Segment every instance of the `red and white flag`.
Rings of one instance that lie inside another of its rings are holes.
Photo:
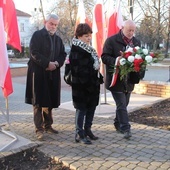
[[[13,0],[1,0],[3,4],[2,3],[3,7],[2,5],[3,12],[4,28],[7,36],[6,43],[17,49],[21,52],[21,46],[19,33],[18,29],[18,25],[17,21],[16,12],[15,6]]]
[[[76,19],[75,30],[77,28],[78,24],[82,23],[86,23],[90,25],[91,27],[91,23],[88,19],[86,15],[84,5],[83,0],[79,0],[78,10]]]
[[[106,24],[104,14],[103,4],[102,0],[98,0],[95,6],[94,5],[93,13],[93,17],[92,28],[93,32],[92,37],[92,45],[96,50],[97,53],[99,57],[101,57],[103,46],[105,39]],[[104,77],[104,66],[101,60],[100,71],[100,72]]]
[[[13,88],[12,84],[10,71],[8,57],[7,52],[7,48],[6,44],[5,35],[3,19],[3,13],[2,6],[0,3],[0,35],[1,39],[0,44],[0,64],[1,62],[0,67],[0,85],[2,88],[3,94],[5,98],[13,92]]]
[[[93,32],[92,37],[92,45],[96,50],[99,57],[101,56],[103,47],[103,44],[105,40],[105,25],[104,12],[102,0],[98,0],[96,5],[95,6],[93,10],[93,17],[92,28]]]
[[[111,5],[110,4],[111,3],[107,3],[109,4],[107,17],[107,37],[112,36],[114,34],[118,33],[121,28],[122,28],[123,24],[123,18],[121,13],[120,4],[120,0],[117,0],[116,6],[114,10]]]
[[[12,81],[11,76],[10,70],[8,57],[7,52],[7,48],[6,43],[7,43],[20,51],[21,51],[20,39],[19,34],[17,20],[16,15],[16,11],[15,6],[12,0],[1,0],[0,3],[0,35],[1,39],[0,44],[0,87],[2,88],[3,94],[5,98],[9,96],[13,91]],[[6,38],[7,36],[7,40]]]
[[[123,25],[123,18],[121,13],[120,4],[120,0],[117,0],[116,6],[115,10],[111,10],[110,8],[109,13],[107,20],[107,37],[109,37],[119,32],[120,28],[121,29]],[[113,74],[112,80],[110,86],[110,87],[114,86],[117,80],[117,78],[119,71],[117,66],[118,60],[118,59],[117,57],[115,64],[116,69],[114,73]]]

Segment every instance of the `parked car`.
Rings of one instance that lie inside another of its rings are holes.
[[[65,51],[67,54],[68,55],[69,55],[71,48],[69,46],[65,46]]]
[[[8,57],[15,57],[15,55],[13,51],[14,50],[8,50],[7,49]]]

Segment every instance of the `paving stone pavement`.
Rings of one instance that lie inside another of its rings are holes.
[[[37,141],[35,136],[33,122],[33,118],[31,114],[27,114],[24,118],[19,121],[15,121],[11,124],[17,134],[34,142],[40,144],[39,150],[61,162],[72,169],[79,170],[124,170],[122,169],[131,170],[131,169],[138,170],[170,170],[170,135],[169,131],[159,129],[140,124],[132,123],[132,138],[128,140],[122,138],[122,134],[117,133],[113,127],[113,117],[107,118],[99,117],[95,117],[94,121],[93,130],[96,135],[99,136],[99,140],[94,141],[92,145],[86,145],[79,143],[74,143],[74,112],[69,110],[63,109],[58,109],[54,111],[54,123],[53,127],[59,131],[58,135],[44,133],[45,139],[41,142]]]
[[[69,109],[70,106],[64,108],[54,109],[53,113],[54,121],[53,127],[59,131],[57,135],[45,133],[45,141],[37,141],[34,130],[33,118],[31,105],[24,104],[24,92],[25,82],[16,79],[14,85],[14,93],[9,98],[10,120],[12,128],[16,134],[31,141],[31,143],[25,146],[12,150],[0,152],[0,158],[4,157],[8,155],[30,147],[37,146],[39,150],[74,170],[146,170],[170,170],[170,132],[168,131],[144,125],[131,122],[132,128],[132,136],[130,140],[123,139],[123,135],[116,132],[113,125],[114,113],[106,117],[102,116],[95,116],[93,124],[93,130],[100,140],[94,141],[92,145],[85,145],[81,143],[75,143],[74,138],[75,134],[74,133],[75,129],[74,122],[74,111]],[[5,120],[0,113],[0,125],[4,124],[3,128],[8,130],[8,126],[5,122]],[[4,109],[5,102],[0,94],[0,109]],[[66,95],[65,98],[68,98],[68,91],[66,91],[62,94]],[[152,97],[157,101],[161,99]],[[145,98],[147,101],[147,96]]]

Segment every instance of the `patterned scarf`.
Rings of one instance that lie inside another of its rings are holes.
[[[73,37],[72,43],[73,45],[78,46],[83,49],[89,53],[91,53],[92,59],[93,57],[94,62],[93,66],[94,70],[99,70],[100,66],[99,59],[95,50],[93,47],[88,45],[82,41],[78,39],[74,38]]]
[[[132,39],[134,38],[130,39],[129,39],[123,34],[122,30],[121,32],[122,38],[127,45],[131,47],[135,46],[133,44],[133,43]]]

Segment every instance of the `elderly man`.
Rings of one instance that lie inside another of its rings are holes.
[[[28,67],[26,87],[25,102],[33,105],[34,119],[35,129],[38,140],[43,140],[43,132],[45,131],[51,133],[59,133],[52,128],[53,121],[52,114],[52,109],[57,108],[60,104],[61,79],[60,74],[60,69],[64,63],[66,55],[63,43],[60,37],[56,35],[57,27],[59,23],[59,19],[57,15],[51,14],[46,17],[44,24],[44,28],[35,32],[32,37],[30,43],[30,59],[28,63]]]
[[[134,88],[134,84],[129,82],[126,78],[122,80],[121,81],[119,73],[116,82],[114,86],[110,86],[112,81],[112,77],[113,73],[110,71],[113,70],[113,65],[114,67],[115,63],[118,56],[119,58],[117,62],[117,65],[119,65],[119,61],[121,57],[123,51],[125,51],[127,47],[141,46],[140,41],[135,38],[134,35],[136,27],[134,22],[132,20],[128,20],[124,22],[124,25],[120,31],[116,34],[106,39],[104,46],[102,55],[101,57],[103,62],[106,66],[106,79],[105,84],[107,89],[111,92],[116,104],[116,116],[114,120],[114,125],[117,131],[122,133],[124,134],[124,138],[128,139],[132,136],[131,131],[131,126],[129,122],[127,108],[129,101],[131,93],[132,92]]]

